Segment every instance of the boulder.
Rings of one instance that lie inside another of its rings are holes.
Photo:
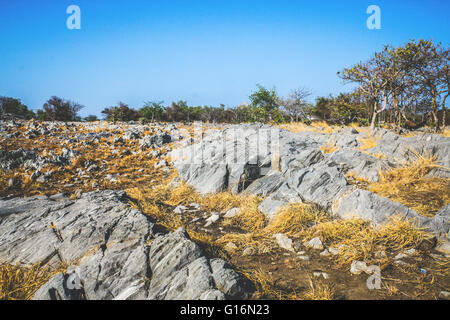
[[[423,227],[431,227],[434,231],[435,229],[430,223],[430,219],[420,215],[417,212],[387,198],[382,197],[369,191],[360,189],[355,189],[340,197],[334,204],[332,210],[333,213],[343,219],[360,218],[365,221],[369,221],[378,227],[387,223],[392,217],[396,216],[416,222],[419,225]]]
[[[35,293],[34,300],[66,300],[83,299],[96,300],[159,299],[209,299],[248,298],[252,293],[246,279],[234,271],[227,264],[215,261],[215,270],[212,263],[182,229],[169,233],[153,222],[139,211],[130,207],[126,193],[118,191],[100,191],[82,194],[78,200],[71,201],[63,194],[50,198],[44,196],[20,199],[0,200],[0,263],[27,265],[37,263],[42,263],[54,267],[64,264],[70,266],[65,272],[55,275]]]

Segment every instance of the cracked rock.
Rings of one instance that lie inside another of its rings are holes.
[[[63,273],[55,275],[35,293],[34,300],[67,300],[86,299],[90,300],[197,299],[242,299],[250,297],[254,290],[249,287],[246,279],[221,260],[209,260],[183,229],[170,233],[154,223],[145,215],[129,206],[127,194],[119,191],[98,191],[79,195],[81,199],[71,200],[64,194],[55,195],[51,198],[41,196],[0,200],[0,263],[26,265],[41,263],[54,267],[64,264],[71,266]]]

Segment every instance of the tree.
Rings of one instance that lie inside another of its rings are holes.
[[[57,97],[53,96],[43,105],[43,109],[45,114],[44,117],[45,119],[53,121],[62,121],[66,122],[79,120],[78,112],[85,107],[80,104]]]
[[[166,116],[168,121],[176,122],[181,121],[185,121],[189,122],[190,120],[190,115],[189,111],[190,111],[186,101],[179,101],[177,102],[172,102],[171,106],[166,109]]]
[[[315,106],[311,109],[311,114],[314,115],[323,120],[329,120],[331,117],[332,112],[333,108],[333,103],[334,99],[331,95],[328,97],[318,97],[316,100]]]
[[[304,88],[299,88],[292,91],[289,95],[287,99],[285,100],[280,99],[280,104],[290,118],[292,122],[298,122],[300,118],[307,118],[309,115],[311,110],[311,106],[306,100],[311,94],[311,92]]]
[[[39,109],[38,111],[37,109],[37,112],[36,116],[38,120],[43,121],[49,121],[51,120],[48,116],[43,110]]]
[[[35,117],[35,115],[33,111],[28,109],[28,107],[22,103],[20,99],[18,99],[7,97],[0,96],[0,115],[5,114],[10,114],[21,117],[26,119],[30,119],[34,117]]]
[[[382,54],[376,53],[374,57],[369,61],[365,63],[360,63],[350,68],[344,70],[337,74],[346,82],[354,82],[360,85],[356,92],[360,95],[364,97],[368,105],[369,111],[372,115],[371,118],[370,129],[373,134],[377,117],[377,116],[387,108],[388,90],[388,83],[383,74],[383,62],[385,58]],[[383,101],[383,104],[380,104],[380,97]]]
[[[106,120],[114,122],[119,121],[125,122],[130,121],[136,121],[138,120],[140,116],[139,112],[134,109],[131,108],[126,104],[120,101],[118,106],[109,107],[104,109],[101,113],[105,115]]]
[[[444,83],[446,87],[446,92],[442,103],[443,115],[443,119],[442,128],[445,128],[446,126],[447,115],[446,112],[446,101],[448,97],[450,94],[450,75],[449,58],[448,51],[447,49],[447,53],[444,59],[446,60],[442,78]]]
[[[356,122],[361,125],[368,125],[368,113],[369,111],[365,99],[358,91],[355,91],[350,93],[342,93],[334,99],[333,104],[332,113],[331,115],[334,121],[342,124],[347,125],[351,123]]]
[[[446,100],[449,94],[449,49],[445,49],[439,44],[435,45],[432,41],[422,40],[417,41],[419,42],[411,41],[405,46],[401,48],[404,60],[411,66],[416,86],[423,87],[431,97],[431,111],[437,131],[439,130],[439,126],[438,111],[441,105],[444,112],[444,120],[445,118],[445,106]],[[445,126],[445,119],[443,123]]]
[[[252,93],[249,98],[251,102],[251,107],[258,108],[262,110],[253,110],[258,113],[257,118],[259,118],[263,112],[264,121],[270,121],[272,118],[272,114],[273,110],[279,108],[279,98],[277,95],[275,88],[269,90],[258,84],[257,86],[258,90]]]
[[[145,102],[144,106],[140,109],[140,113],[143,118],[149,121],[153,122],[156,120],[161,120],[163,116],[165,109],[164,105],[163,107],[164,101],[157,102],[151,101],[147,101],[149,102]]]
[[[98,121],[98,119],[96,115],[90,115],[84,118],[85,123],[86,122],[93,122]]]

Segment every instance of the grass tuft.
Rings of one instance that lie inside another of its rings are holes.
[[[306,300],[333,300],[335,296],[335,291],[333,286],[321,280],[316,280],[314,283],[310,278],[309,283],[309,287],[302,297]]]
[[[280,210],[263,231],[267,234],[272,234],[283,233],[289,236],[294,236],[308,228],[312,225],[326,221],[327,217],[327,214],[316,206],[299,203],[290,204],[280,209]]]
[[[386,248],[396,251],[411,247],[418,247],[423,241],[431,238],[431,236],[425,232],[424,228],[419,228],[416,222],[409,221],[397,216],[391,218],[389,223],[382,227],[378,233],[378,241],[382,242]]]
[[[316,132],[330,134],[337,130],[336,129],[330,126],[325,122],[323,121],[319,121],[321,122],[314,122],[309,125],[309,126],[304,123],[300,122],[296,122],[287,124],[280,125],[279,127],[294,133],[307,132]]]
[[[16,265],[15,266],[4,264],[0,266],[0,300],[31,300],[37,290],[55,275],[63,271],[63,268],[53,269],[47,266],[43,267],[38,264],[27,267]]]
[[[423,215],[427,217],[433,217],[441,208],[450,203],[450,179],[427,177],[426,176],[432,169],[441,167],[436,164],[436,158],[429,156],[422,156],[416,153],[416,159],[401,167],[384,172],[380,172],[380,178],[378,182],[373,183],[369,183],[367,189],[384,197],[388,197],[394,201],[399,202]]]
[[[431,236],[413,222],[394,216],[387,224],[377,230],[367,222],[357,218],[346,220],[336,220],[323,222],[305,231],[304,235],[306,239],[311,239],[318,236],[326,246],[330,247],[339,248],[339,254],[335,257],[340,266],[351,264],[353,261],[360,260],[364,261],[374,259],[375,252],[381,250],[388,250],[392,252],[398,251],[407,248],[417,248],[425,240],[429,239]]]
[[[266,217],[259,211],[258,207],[262,200],[260,197],[252,196],[245,196],[241,198],[239,214],[232,219],[233,224],[248,232],[258,232],[265,226],[266,222]]]
[[[276,290],[273,281],[270,276],[265,273],[262,269],[258,269],[254,270],[244,269],[246,270],[239,270],[239,272],[251,281],[252,281],[256,288],[256,292],[254,295],[254,299],[284,300],[289,298],[288,294],[281,290]]]
[[[321,146],[320,148],[323,152],[325,154],[330,154],[335,152],[339,150],[339,148],[335,146],[331,145],[327,145],[325,146]]]
[[[368,137],[360,139],[361,146],[360,146],[359,150],[364,151],[371,149],[377,146],[378,142],[373,136],[368,136]]]

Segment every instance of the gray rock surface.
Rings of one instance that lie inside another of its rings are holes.
[[[373,153],[382,153],[392,161],[402,163],[416,158],[416,154],[435,156],[437,160],[438,164],[446,168],[450,168],[450,145],[449,138],[439,135],[427,133],[421,133],[412,137],[403,137],[385,129],[376,129],[375,137],[378,141],[377,147],[367,150]],[[446,178],[450,177],[450,170],[441,170],[439,175],[437,172],[435,176],[440,176]]]
[[[333,207],[333,213],[338,216],[344,219],[348,219],[356,217],[362,218],[363,220],[370,221],[376,226],[380,226],[386,223],[393,216],[400,216],[407,219],[414,220],[421,225],[426,225],[430,223],[430,219],[422,216],[413,210],[408,208],[401,204],[375,194],[366,190],[356,189],[339,198],[335,203]]]
[[[304,242],[305,247],[317,250],[323,250],[323,244],[319,237],[316,237],[305,243]]]
[[[62,195],[50,198],[44,197],[22,198],[0,201],[0,263],[28,265],[36,263],[47,263],[51,266],[70,265],[65,274],[57,274],[35,293],[34,300],[66,300],[83,298],[92,300],[159,299],[208,299],[249,298],[253,291],[247,280],[219,260],[209,260],[182,229],[169,233],[157,225],[139,211],[130,207],[125,193],[117,191],[103,191],[82,194],[79,200],[72,201]],[[78,287],[69,283],[73,276],[77,279]]]
[[[280,233],[276,234],[274,236],[275,240],[276,238],[277,243],[280,247],[289,251],[294,251],[293,247],[293,243],[292,239],[291,239],[285,235]]]
[[[436,230],[440,230],[442,238],[448,238],[448,237],[450,230],[450,204],[440,210],[434,217],[431,222],[432,228]]]
[[[419,134],[415,137],[405,138],[384,129],[378,129],[374,138],[379,141],[376,147],[363,152],[358,149],[361,145],[360,139],[366,136],[354,129],[342,128],[330,134],[311,132],[292,133],[278,128],[260,124],[230,125],[223,130],[208,130],[201,141],[194,141],[192,145],[182,146],[170,153],[181,178],[204,194],[220,192],[227,190],[233,193],[245,193],[258,195],[265,198],[258,208],[271,219],[283,205],[300,201],[314,203],[344,219],[357,216],[379,225],[387,222],[392,215],[400,215],[408,219],[413,219],[436,233],[445,233],[448,228],[448,214],[438,216],[432,221],[407,208],[400,204],[366,191],[356,189],[349,183],[345,175],[350,174],[375,182],[379,180],[379,172],[401,165],[416,158],[418,154],[435,156],[439,164],[446,168],[450,168],[450,139],[440,135],[428,134]],[[433,171],[430,175],[444,178],[450,176],[448,170],[441,168]],[[321,151],[320,146],[337,146],[337,151],[326,155]],[[383,157],[373,156],[381,153]]]

